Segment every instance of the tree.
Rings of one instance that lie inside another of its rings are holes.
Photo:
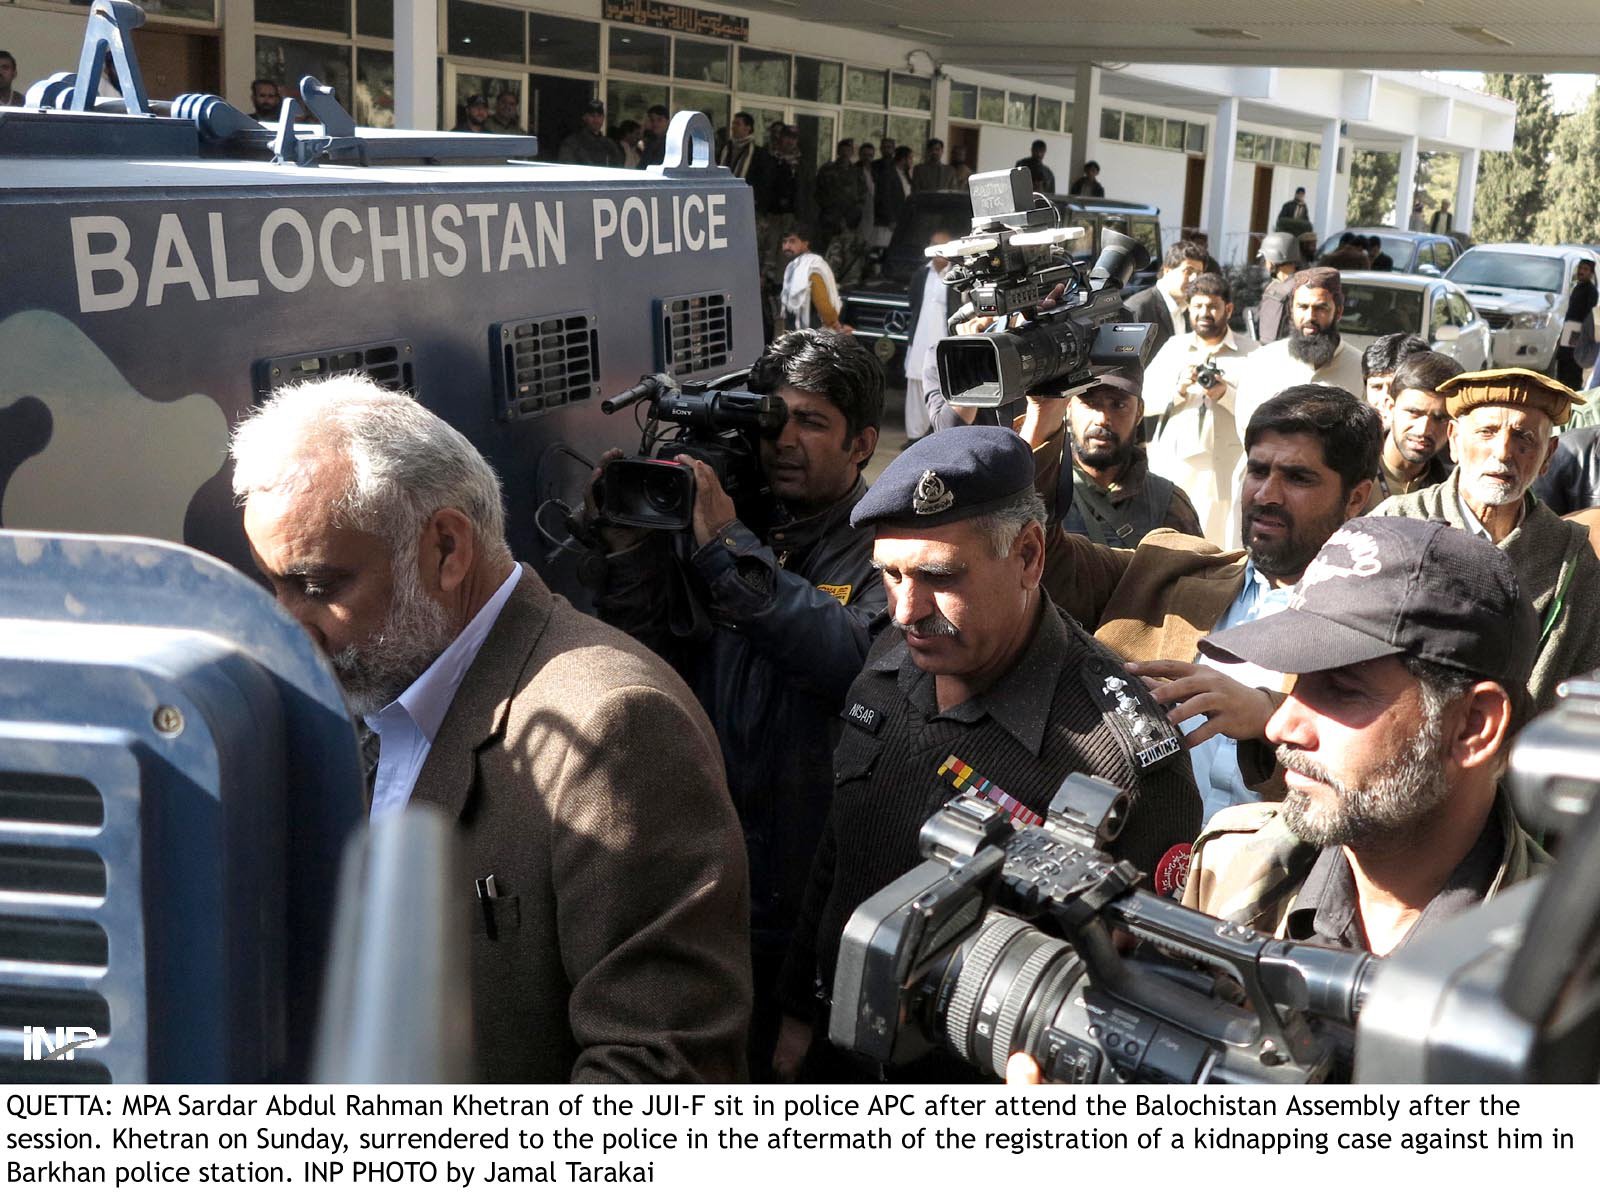
[[[1484,92],[1515,101],[1517,108],[1513,148],[1505,152],[1484,152],[1480,159],[1472,234],[1478,242],[1532,241],[1535,222],[1549,192],[1546,186],[1549,155],[1558,120],[1552,105],[1550,84],[1544,75],[1492,73],[1484,75]]]
[[[1396,154],[1371,151],[1356,151],[1351,157],[1349,196],[1347,206],[1347,223],[1352,226],[1368,226],[1386,223],[1386,218],[1394,209],[1400,157]]]
[[[1600,244],[1600,191],[1595,185],[1596,164],[1600,162],[1600,85],[1581,109],[1561,118],[1553,140],[1545,204],[1534,224],[1534,239],[1543,244],[1573,243],[1582,244]]]
[[[1414,198],[1423,201],[1423,210],[1429,217],[1439,209],[1441,201],[1455,203],[1461,163],[1460,156],[1454,153],[1430,151],[1421,151],[1419,155],[1418,175],[1415,186]],[[1404,221],[1397,222],[1404,228],[1409,224],[1409,212]]]

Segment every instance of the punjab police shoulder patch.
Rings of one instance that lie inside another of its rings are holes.
[[[1182,746],[1177,731],[1146,688],[1135,680],[1109,671],[1107,661],[1090,662],[1083,667],[1082,679],[1093,700],[1102,712],[1106,723],[1122,742],[1142,774],[1180,751]]]
[[[853,589],[851,584],[824,584],[817,584],[817,589],[836,599],[842,606],[848,604]]]

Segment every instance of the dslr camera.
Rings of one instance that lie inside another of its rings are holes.
[[[1218,365],[1214,356],[1210,356],[1196,370],[1196,383],[1203,389],[1208,391],[1226,377]]]
[[[947,336],[937,343],[936,360],[941,386],[951,403],[996,408],[1047,388],[1063,393],[1091,385],[1097,372],[1134,363],[1142,368],[1152,353],[1153,325],[1119,321],[1123,311],[1121,287],[1150,260],[1147,248],[1134,238],[1106,229],[1099,259],[1088,269],[1074,260],[1069,246],[1084,237],[1084,229],[1062,226],[1060,213],[1042,196],[1035,196],[1026,166],[973,175],[968,182],[974,216],[970,235],[924,251],[952,262],[944,281],[961,292],[963,304],[950,318],[951,327],[976,316],[995,317],[994,327],[983,333]]]
[[[647,404],[639,452],[633,456],[614,460],[604,466],[599,485],[600,515],[615,524],[645,529],[675,531],[690,529],[696,499],[693,470],[675,460],[682,454],[710,464],[727,494],[742,508],[761,496],[766,489],[758,452],[758,440],[775,437],[788,419],[783,399],[720,385],[728,381],[745,381],[742,374],[704,384],[678,385],[666,374],[647,375],[638,385],[601,403],[606,414]],[[670,434],[662,431],[664,425],[674,429]]]
[[[1351,1029],[1378,970],[1371,954],[1281,941],[1134,888],[1143,874],[1103,850],[1125,823],[1128,798],[1111,783],[1076,773],[1061,784],[1043,825],[1017,830],[1006,812],[975,793],[958,797],[932,816],[919,833],[923,862],[860,905],[846,925],[836,968],[829,1032],[832,1043],[882,1064],[906,1064],[935,1051],[951,1055],[984,1073],[1004,1077],[1007,1059],[1018,1050],[1034,1056],[1046,1081],[1082,1083],[1125,1081],[1176,1084],[1219,1082],[1313,1082],[1348,1077]],[[1140,947],[1126,957],[1113,946],[1112,932],[1129,933]]]

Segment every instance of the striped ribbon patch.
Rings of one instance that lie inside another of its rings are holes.
[[[984,799],[1004,811],[1017,823],[1032,826],[1043,825],[1044,818],[988,779],[977,774],[973,767],[952,754],[937,770],[938,776],[943,777],[962,795]]]

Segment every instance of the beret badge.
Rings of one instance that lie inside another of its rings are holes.
[[[956,497],[933,470],[925,470],[918,482],[913,501],[913,512],[919,516],[930,516],[944,512],[954,504]]]

